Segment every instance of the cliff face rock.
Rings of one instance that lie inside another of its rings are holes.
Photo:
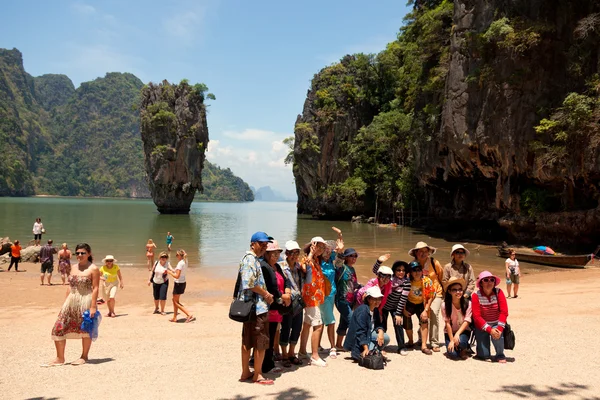
[[[157,85],[150,83],[142,90],[141,113],[141,131],[144,150],[145,166],[152,197],[160,213],[189,213],[191,203],[197,190],[202,191],[202,181],[201,177],[207,144],[209,139],[203,91],[194,88],[184,81],[177,86],[165,81]]]
[[[75,88],[71,80],[66,75],[58,74],[47,74],[34,78],[35,97],[46,111],[51,111],[57,107],[64,106],[75,93]]]
[[[293,171],[298,198],[298,213],[319,216],[349,216],[362,210],[344,210],[342,206],[327,189],[348,179],[352,166],[347,163],[348,149],[345,144],[353,139],[361,127],[369,124],[376,113],[376,109],[364,100],[354,97],[332,85],[332,81],[340,81],[355,74],[352,64],[356,59],[352,56],[346,56],[338,65],[324,69],[314,77],[311,88],[307,94],[302,114],[298,116],[295,124],[294,163]]]
[[[435,135],[432,147],[420,148],[418,171],[428,193],[428,208],[432,217],[449,220],[497,220],[515,240],[540,239],[564,242],[566,234],[572,240],[596,241],[600,230],[598,211],[598,183],[600,179],[600,162],[596,136],[592,134],[580,142],[580,148],[572,148],[558,160],[551,160],[531,145],[542,139],[534,128],[549,111],[559,106],[569,92],[585,92],[587,79],[598,72],[598,39],[591,57],[572,56],[584,46],[575,34],[579,23],[591,14],[600,12],[598,4],[592,1],[575,2],[559,1],[550,3],[542,1],[470,1],[454,0],[454,26],[451,37],[450,60],[440,129]],[[522,213],[523,195],[528,189],[532,193],[544,193],[553,198],[545,209],[533,216]],[[574,67],[580,68],[580,73],[572,73]]]

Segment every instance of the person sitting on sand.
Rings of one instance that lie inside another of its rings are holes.
[[[148,241],[146,245],[146,249],[147,267],[149,271],[152,269],[154,262],[154,251],[157,246],[156,245],[153,241],[152,239],[148,239]]]
[[[388,344],[390,340],[389,336],[385,333],[381,323],[381,319],[379,309],[384,296],[381,291],[378,285],[367,288],[363,304],[356,308],[352,315],[347,335],[344,344],[344,348],[351,352],[351,358],[357,362],[371,351],[376,348],[380,351]]]
[[[61,249],[58,253],[59,263],[58,268],[61,275],[62,280],[64,286],[69,274],[70,274],[72,253],[68,248],[67,243],[62,243]]]
[[[66,291],[66,298],[52,330],[52,336],[56,349],[56,358],[51,362],[42,366],[48,367],[65,365],[65,355],[66,339],[82,339],[82,353],[78,360],[74,361],[70,365],[80,365],[87,362],[92,340],[90,333],[82,329],[83,315],[82,311],[89,310],[90,317],[94,318],[97,311],[96,303],[99,287],[100,271],[93,263],[91,247],[84,242],[76,246],[75,252],[78,262],[76,266],[72,269],[68,279],[70,287]],[[97,318],[99,324],[100,316]]]
[[[451,255],[452,261],[444,266],[443,272],[442,283],[446,282],[452,277],[462,278],[466,283],[466,287],[463,294],[466,297],[470,298],[475,289],[475,277],[473,269],[471,265],[464,260],[468,257],[470,253],[462,244],[456,244],[452,246]]]
[[[109,317],[116,317],[115,310],[115,300],[117,289],[117,287],[124,288],[123,280],[120,268],[115,262],[117,261],[112,255],[108,255],[102,260],[104,264],[100,269],[101,289],[104,298],[106,300],[109,311],[107,315]]]
[[[407,346],[413,347],[413,332],[412,315],[416,315],[419,318],[421,338],[421,350],[424,354],[431,355],[433,350],[427,348],[428,326],[429,313],[431,304],[435,295],[435,291],[431,279],[427,276],[423,276],[423,271],[421,266],[418,261],[412,261],[409,265],[409,269],[411,288],[403,314],[403,325],[408,337],[408,341]]]
[[[500,363],[506,363],[506,358],[504,354],[504,347],[503,332],[508,315],[508,308],[506,298],[501,289],[497,288],[500,282],[500,278],[491,274],[489,271],[484,271],[479,274],[477,285],[478,290],[472,295],[472,310],[475,327],[475,335],[477,343],[476,350],[476,358],[482,360],[491,359],[490,340],[494,346],[497,355],[492,359]]]
[[[8,271],[10,271],[14,263],[15,268],[15,272],[18,272],[18,265],[20,261],[21,257],[21,252],[22,248],[20,244],[19,240],[15,240],[13,244],[10,249],[11,260],[9,266]]]
[[[392,321],[398,348],[397,352],[404,356],[409,355],[405,345],[404,334],[404,330],[402,324],[402,315],[411,286],[410,281],[407,276],[406,271],[409,263],[402,261],[395,261],[392,266],[393,275],[391,281],[391,291],[382,310],[382,326],[387,333],[387,325],[388,315],[392,315]],[[373,273],[377,274],[380,266],[390,258],[391,254],[384,254],[378,258],[372,269]]]
[[[471,333],[470,324],[472,321],[472,312],[471,301],[463,295],[467,287],[465,280],[462,278],[452,277],[444,283],[445,299],[442,305],[442,313],[445,323],[445,341],[447,349],[447,357],[455,359],[459,358],[464,360],[468,358],[470,349],[469,342]]]
[[[353,266],[356,262],[359,254],[352,248],[348,248],[343,252],[342,256],[344,263],[342,267],[337,270],[336,295],[335,304],[340,314],[340,321],[337,330],[336,351],[343,351],[343,340],[346,335],[352,314],[352,311],[356,302],[355,295],[355,291],[358,291],[359,285],[354,267]]]
[[[153,289],[154,306],[155,304],[154,314],[158,314],[165,315],[165,306],[169,283],[168,274],[167,272],[171,267],[168,260],[169,256],[168,253],[163,251],[159,255],[159,260],[154,265],[151,270],[148,282],[149,287],[152,283]],[[158,310],[160,305],[160,311]]]
[[[186,289],[186,273],[188,265],[187,253],[182,249],[177,249],[176,255],[178,263],[175,269],[169,268],[167,271],[174,279],[173,297],[172,298],[174,310],[173,313],[173,317],[168,321],[173,322],[177,322],[177,315],[179,310],[183,312],[186,316],[185,322],[189,323],[195,320],[195,317],[180,303],[180,296],[184,294]]]

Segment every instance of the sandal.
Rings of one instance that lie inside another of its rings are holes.
[[[291,356],[290,358],[289,356],[289,360],[292,364],[297,365],[303,365],[303,362],[299,358],[295,356]]]
[[[433,347],[432,350],[434,352],[440,352],[440,348],[436,346],[437,347]]]
[[[196,320],[196,318],[192,315],[190,315],[185,321],[185,323],[189,323]]]
[[[270,379],[263,378],[253,382],[256,384],[265,385],[274,385],[274,381],[271,379]]]
[[[332,359],[336,359],[337,357],[337,353],[335,348],[331,348],[329,352],[329,357]]]
[[[427,348],[423,348],[421,349],[422,353],[423,353],[427,355],[432,355],[432,350],[431,350]]]
[[[290,359],[283,359],[281,362],[282,366],[286,368],[290,368],[292,367],[292,363],[291,363]]]

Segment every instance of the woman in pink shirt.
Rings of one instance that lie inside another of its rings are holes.
[[[463,296],[467,284],[463,278],[452,277],[444,283],[445,298],[441,308],[443,318],[445,322],[445,341],[447,349],[447,357],[454,359],[459,358],[465,360],[469,358],[469,340],[471,332],[469,326],[472,321],[472,309],[470,300]]]
[[[478,289],[472,296],[472,309],[475,326],[475,333],[477,344],[477,351],[476,358],[484,360],[491,358],[490,345],[490,339],[494,346],[496,353],[495,359],[491,359],[501,363],[505,363],[503,332],[508,315],[508,310],[506,298],[502,290],[496,287],[500,282],[500,278],[491,274],[489,271],[483,271],[479,275],[476,285]]]

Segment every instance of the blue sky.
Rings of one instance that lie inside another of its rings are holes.
[[[320,69],[335,62],[348,53],[380,51],[395,38],[407,11],[406,0],[380,0],[369,3],[355,0],[335,1],[269,1],[265,0],[179,1],[32,1],[5,2],[0,20],[0,48],[17,48],[22,52],[26,71],[35,76],[47,73],[67,74],[76,85],[103,76],[108,72],[131,72],[145,82],[168,80],[175,83],[186,77],[191,83],[204,82],[216,96],[216,101],[210,101],[208,119],[210,139],[208,159],[222,167],[228,167],[255,188],[268,185],[288,197],[296,196],[291,167],[282,165],[287,150],[281,141],[292,134],[297,115],[301,113],[311,79]]]

